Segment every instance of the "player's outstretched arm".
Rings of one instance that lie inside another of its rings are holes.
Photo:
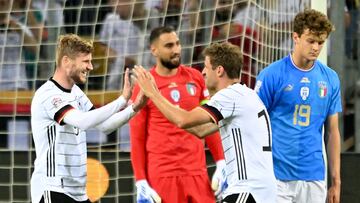
[[[136,98],[136,99],[133,104],[130,105],[123,110],[117,113],[116,113],[106,120],[98,125],[96,128],[106,134],[108,134],[112,132],[126,123],[143,107],[144,107],[147,102],[147,98],[142,91],[140,91]]]
[[[207,112],[198,107],[189,112],[176,106],[172,104],[166,99],[164,98],[158,90],[151,74],[142,67],[140,66],[135,66],[134,71],[138,84],[145,95],[151,99],[156,106],[168,120],[176,125],[180,128],[185,129],[210,122],[212,121],[211,117],[209,116]]]
[[[86,112],[81,111],[74,108],[71,108],[67,110],[59,121],[59,122],[63,121],[67,124],[77,127],[84,130],[95,127],[99,125],[105,121],[118,112],[127,105],[127,101],[130,99],[132,92],[132,87],[129,81],[129,70],[127,69],[125,73],[125,80],[124,84],[123,93],[119,98],[100,108]],[[118,115],[118,118],[127,121],[131,118],[132,113],[131,109],[127,109],[127,111],[123,111],[124,115]],[[120,125],[123,122],[119,122]],[[106,125],[109,126],[111,125]]]
[[[71,108],[73,109],[67,111],[64,115],[59,121],[59,123],[62,121],[68,124],[84,130],[94,127],[98,125],[127,105],[127,100],[122,96],[119,97],[119,98],[100,108],[99,108],[86,112],[81,111],[74,108]]]
[[[208,135],[210,135],[219,130],[218,126],[215,123],[209,122],[201,125],[200,125],[189,128],[184,129],[192,134],[196,135],[197,137],[202,138]]]

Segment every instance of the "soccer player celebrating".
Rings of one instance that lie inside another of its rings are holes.
[[[83,40],[78,35],[68,34],[60,37],[58,41],[56,60],[56,69],[54,75],[36,91],[31,106],[31,123],[36,153],[35,166],[31,181],[31,194],[32,202],[89,202],[86,192],[86,165],[87,156],[86,135],[85,130],[94,127],[106,133],[111,132],[126,122],[145,104],[146,100],[142,93],[139,94],[133,105],[126,107],[128,99],[131,97],[132,88],[129,81],[128,74],[125,74],[125,82],[122,95],[112,102],[100,108],[96,109],[88,98],[84,93],[76,84],[85,84],[88,74],[93,68],[91,61],[93,47],[91,43]],[[119,112],[123,107],[127,108]]]
[[[243,60],[240,48],[229,43],[223,43],[221,44],[213,44],[204,50],[205,60],[205,68],[203,69],[206,85],[212,96],[209,102],[191,110],[180,108],[172,103],[162,96],[161,89],[158,91],[159,84],[154,82],[151,74],[141,67],[137,66],[134,70],[139,86],[166,118],[179,127],[194,133],[194,135],[201,137],[208,135],[220,129],[226,164],[225,170],[227,178],[228,187],[222,193],[222,203],[248,202],[261,202],[274,203],[276,198],[276,182],[273,170],[273,166],[271,148],[271,128],[266,109],[255,91],[239,83],[241,69],[243,65]]]
[[[151,101],[147,104],[130,122],[131,142],[131,157],[137,188],[137,202],[159,202],[161,198],[163,203],[183,203],[187,202],[198,203],[215,203],[214,193],[211,188],[207,172],[203,141],[199,139],[168,121]],[[162,95],[170,102],[177,106],[190,110],[200,105],[201,102],[208,99],[208,92],[205,86],[204,80],[200,72],[195,69],[180,64],[180,58],[181,47],[178,36],[172,28],[168,27],[159,27],[151,31],[150,38],[151,51],[156,60],[156,65],[150,70]],[[204,139],[211,152],[216,162],[216,170],[213,177],[213,188],[216,194],[220,193],[225,181],[225,175],[224,170],[225,162],[219,134],[217,133]],[[135,85],[134,95],[139,91],[139,87]]]
[[[282,59],[271,64],[259,74],[255,88],[266,107],[269,113],[273,131],[273,155],[275,175],[278,180],[278,192],[277,202],[283,203],[298,202],[325,202],[328,195],[328,202],[339,202],[340,196],[340,135],[338,125],[338,112],[342,112],[340,92],[340,82],[336,72],[316,59],[319,54],[326,40],[333,29],[332,24],[325,15],[315,10],[306,10],[295,15],[293,31],[294,51]],[[323,155],[323,128],[327,120],[328,134],[329,165],[331,180],[331,185],[327,196],[325,170],[325,163]]]

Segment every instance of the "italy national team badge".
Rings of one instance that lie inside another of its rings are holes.
[[[177,89],[173,89],[172,91],[171,89],[170,95],[172,99],[176,102],[178,102],[180,99],[180,93]]]
[[[318,93],[321,98],[324,98],[327,94],[327,86],[326,82],[322,81],[320,81],[319,83],[318,81],[318,86],[319,88]]]
[[[309,88],[307,87],[301,87],[300,91],[300,95],[303,100],[305,101],[309,95]]]
[[[196,93],[196,87],[194,83],[187,83],[186,86],[187,91],[190,95],[194,96]]]

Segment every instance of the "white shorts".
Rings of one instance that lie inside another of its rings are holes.
[[[301,203],[325,203],[327,195],[327,187],[325,181],[283,181],[277,180],[277,203],[294,203],[292,202]]]

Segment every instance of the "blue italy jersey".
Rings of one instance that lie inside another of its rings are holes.
[[[322,143],[323,140],[322,131],[324,123],[327,117],[342,111],[340,91],[340,83],[337,73],[316,59],[313,67],[307,71],[301,70],[294,65],[290,55],[282,59],[271,64],[258,75],[255,89],[265,105],[270,116],[273,134],[273,156],[275,175],[277,179],[285,181],[290,180],[305,180],[309,181],[320,180],[324,180],[325,170]]]

